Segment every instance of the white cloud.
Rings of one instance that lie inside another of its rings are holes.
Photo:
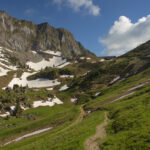
[[[106,48],[102,53],[104,55],[114,55],[118,56],[123,54],[130,50],[147,41],[150,40],[150,15],[147,16],[142,18],[140,18],[136,23],[132,23],[130,19],[125,16],[121,16],[118,21],[115,21],[113,26],[110,29],[107,35],[99,40]]]
[[[79,10],[83,9],[87,10],[89,14],[96,16],[98,16],[100,13],[100,7],[94,4],[93,1],[94,0],[53,0],[53,2],[59,5],[66,5],[71,8],[75,11],[81,11]]]
[[[28,8],[30,9],[25,10],[25,12],[24,12],[27,16],[31,17],[35,14],[35,10],[32,8]]]

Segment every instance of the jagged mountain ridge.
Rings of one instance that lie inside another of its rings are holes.
[[[76,41],[73,36],[70,32],[63,28],[59,28],[57,29],[51,26],[47,23],[44,23],[37,25],[32,22],[23,20],[20,20],[12,17],[5,12],[4,11],[0,11],[0,45],[14,50],[20,51],[24,51],[35,50],[35,51],[40,50],[46,50],[59,51],[63,54],[62,55],[68,58],[73,58],[77,56],[83,56],[87,55],[94,56],[94,54],[90,52],[81,45],[81,43]]]

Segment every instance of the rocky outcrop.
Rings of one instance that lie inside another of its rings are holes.
[[[77,56],[83,56],[87,55],[94,56],[94,54],[93,54],[83,47],[80,43],[76,41],[71,33],[65,29],[61,28],[57,29],[51,26],[47,23],[44,23],[37,25],[32,22],[17,19],[10,16],[5,12],[4,11],[0,11],[0,45],[15,50],[19,51],[23,51],[36,50],[34,51],[41,50],[47,50],[47,49],[55,51],[61,51],[64,56],[68,58],[73,58]]]

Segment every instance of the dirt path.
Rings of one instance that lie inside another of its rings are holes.
[[[63,132],[72,127],[76,125],[82,121],[87,114],[84,110],[83,108],[83,104],[80,108],[80,113],[78,117],[75,121],[65,128],[59,131],[57,134],[61,132]]]
[[[105,126],[107,125],[108,119],[106,112],[105,113],[105,119],[103,123],[98,126],[97,126],[95,135],[94,135],[90,137],[86,140],[84,145],[85,149],[86,150],[101,150],[100,146],[99,148],[99,143],[96,141],[99,139],[104,139],[106,136]]]
[[[72,125],[74,125],[80,123],[84,118],[87,114],[86,113],[83,108],[83,104],[80,108],[80,114],[78,118],[76,120]]]

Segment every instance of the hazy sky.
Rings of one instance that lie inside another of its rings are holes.
[[[120,55],[124,53],[142,43],[150,39],[150,0],[0,0],[0,9],[4,10],[12,16],[17,18],[24,19],[32,21],[37,24],[44,22],[47,22],[51,25],[57,28],[62,27],[66,28],[74,35],[76,40],[80,41],[85,47],[99,56],[106,55]]]

